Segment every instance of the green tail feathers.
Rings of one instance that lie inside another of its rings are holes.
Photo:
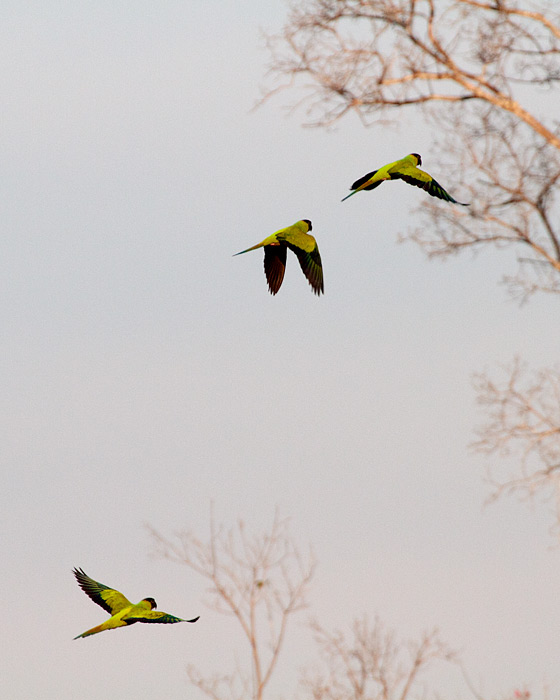
[[[235,254],[233,254],[233,258],[234,257],[238,255],[243,254],[250,251],[255,250],[263,246],[263,244],[261,243],[239,252]]]
[[[358,192],[358,190],[353,190],[353,191],[342,199],[341,202],[345,201],[347,199]]]

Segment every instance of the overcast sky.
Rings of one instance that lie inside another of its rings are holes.
[[[199,697],[185,678],[186,663],[225,673],[242,640],[233,623],[203,606],[206,584],[187,568],[152,558],[145,522],[167,534],[186,528],[207,536],[211,501],[217,520],[231,526],[241,517],[258,533],[270,525],[277,506],[302,549],[311,545],[319,562],[308,612],[294,619],[284,658],[276,673],[273,697],[293,697],[301,666],[316,656],[304,626],[310,613],[328,628],[348,628],[354,616],[377,615],[405,639],[437,625],[443,638],[459,651],[477,688],[494,698],[526,685],[538,694],[546,683],[558,695],[560,551],[547,531],[552,520],[545,503],[532,508],[507,500],[486,508],[485,460],[467,450],[480,416],[474,402],[471,374],[522,355],[535,367],[552,365],[558,357],[557,299],[540,297],[521,309],[508,299],[499,277],[516,269],[514,251],[489,252],[431,263],[411,244],[397,245],[397,235],[413,228],[424,192],[397,182],[339,203],[357,176],[410,152],[421,152],[425,167],[446,187],[459,165],[431,155],[434,137],[412,111],[395,113],[395,126],[365,129],[352,116],[329,132],[301,128],[304,112],[287,115],[288,92],[252,112],[268,69],[261,29],[280,30],[287,8],[281,0],[215,0],[107,2],[4,1],[0,10],[0,147],[2,390],[1,488],[3,637],[9,641],[0,659],[1,690],[12,700],[50,700]],[[260,250],[234,259],[232,255],[302,217],[311,219],[324,263],[325,296],[314,297],[291,253],[283,286],[276,298],[268,295]],[[136,601],[153,595],[162,609],[183,617],[202,615],[197,625],[136,626],[74,642],[73,637],[107,617],[79,590],[70,571],[74,565]],[[469,696],[459,676],[445,672],[434,684],[445,697]]]

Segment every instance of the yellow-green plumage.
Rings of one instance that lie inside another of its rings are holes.
[[[282,284],[285,271],[288,247],[297,257],[302,270],[315,294],[319,295],[324,292],[323,272],[321,259],[315,238],[308,233],[312,228],[311,220],[303,219],[292,225],[277,231],[266,238],[259,244],[235,254],[239,255],[259,248],[264,247],[264,268],[270,293],[274,295],[278,292]]]
[[[157,605],[153,598],[146,598],[136,604],[132,604],[125,596],[118,591],[93,580],[81,569],[74,568],[73,572],[80,587],[91,599],[112,616],[102,624],[90,629],[74,638],[86,637],[108,629],[112,629],[133,624],[137,622],[158,623],[196,622],[199,618],[185,620],[155,609]]]
[[[412,153],[397,161],[388,164],[377,170],[371,172],[354,182],[351,187],[352,192],[341,200],[343,201],[362,190],[372,190],[386,180],[402,179],[409,184],[422,188],[430,195],[446,201],[465,206],[469,205],[454,199],[431,175],[417,167],[423,163],[420,154]]]

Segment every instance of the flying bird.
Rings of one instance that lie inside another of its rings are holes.
[[[420,154],[412,153],[401,159],[386,165],[365,175],[353,183],[351,187],[352,192],[340,201],[343,201],[362,190],[371,190],[380,185],[383,181],[401,179],[410,184],[422,188],[430,195],[452,203],[468,206],[468,204],[457,201],[435,180],[426,172],[417,167],[423,164]]]
[[[305,219],[293,224],[272,234],[256,245],[234,255],[239,255],[264,246],[264,269],[270,293],[274,295],[278,292],[283,282],[288,248],[294,252],[298,259],[302,270],[315,294],[319,295],[324,292],[323,273],[321,259],[315,238],[307,232],[312,230],[312,221]]]
[[[96,603],[112,616],[103,623],[86,631],[73,639],[86,637],[103,631],[133,624],[137,622],[152,623],[172,623],[185,622],[194,623],[200,618],[185,620],[155,609],[157,605],[155,600],[150,597],[142,600],[136,604],[131,603],[124,595],[119,592],[91,579],[82,569],[75,568],[73,572],[81,589]]]

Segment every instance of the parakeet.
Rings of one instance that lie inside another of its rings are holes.
[[[340,201],[343,201],[362,190],[372,190],[386,180],[401,179],[410,184],[422,188],[432,196],[454,203],[466,206],[469,205],[455,200],[431,175],[417,167],[423,163],[420,154],[412,153],[401,159],[389,164],[367,174],[353,183],[351,187],[353,191]]]
[[[302,270],[315,294],[319,295],[324,292],[323,273],[321,258],[315,238],[307,232],[312,230],[312,222],[306,218],[270,235],[259,244],[235,254],[239,255],[264,246],[264,268],[270,293],[274,295],[278,292],[283,282],[288,248],[294,252],[298,259]]]
[[[133,624],[137,622],[158,623],[196,622],[199,617],[188,620],[184,620],[164,612],[154,610],[157,606],[156,601],[150,597],[142,600],[136,604],[131,603],[123,594],[100,583],[95,581],[85,574],[83,570],[75,568],[73,572],[81,589],[96,603],[112,616],[103,623],[86,631],[74,638],[86,637],[108,629],[112,629]]]

